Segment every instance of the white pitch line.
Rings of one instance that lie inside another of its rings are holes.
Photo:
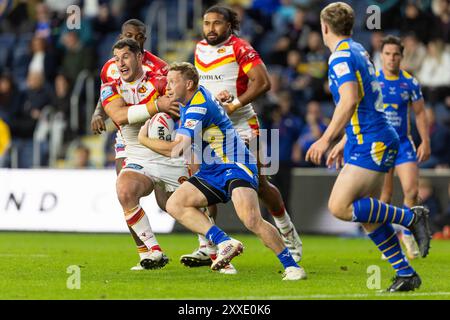
[[[441,296],[446,296],[446,295],[450,296],[450,292],[428,292],[406,293],[392,293],[385,292],[381,293],[377,293],[371,294],[367,293],[345,294],[316,294],[308,295],[286,296],[269,296],[265,297],[259,296],[249,296],[244,298],[247,299],[306,299],[322,299],[345,298],[359,298],[382,297],[393,297],[391,296],[399,297],[432,296],[436,295]]]
[[[450,296],[450,292],[427,292],[405,293],[392,293],[385,292],[381,293],[376,293],[372,294],[368,293],[344,294],[322,294],[300,295],[278,296],[256,296],[234,297],[215,297],[210,299],[215,300],[257,300],[282,300],[291,299],[295,300],[310,299],[328,299],[351,298],[379,298],[400,297],[443,296]],[[175,298],[178,300],[203,300],[205,297],[185,297],[183,298]]]

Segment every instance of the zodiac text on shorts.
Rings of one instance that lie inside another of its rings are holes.
[[[201,121],[195,124],[193,144],[192,148],[183,151],[183,156],[186,161],[191,162],[193,158],[194,164],[200,164],[204,163],[208,165],[227,163],[242,163],[257,164],[256,157],[251,157],[243,151],[242,143],[238,149],[237,139],[238,139],[235,129],[227,129],[224,135],[218,127],[202,130]],[[260,175],[273,175],[277,173],[279,169],[279,129],[260,129],[258,138],[249,139],[247,146],[251,153],[255,156],[259,151],[259,158],[261,165]],[[178,157],[180,150],[175,147],[171,155],[174,158]],[[210,145],[203,150],[201,147],[204,142]]]
[[[381,270],[379,266],[375,265],[368,266],[366,273],[367,271],[368,276],[366,284],[368,289],[373,290],[380,290],[381,288]]]
[[[71,275],[67,278],[66,285],[67,289],[72,290],[77,289],[78,291],[81,287],[81,270],[79,266],[77,265],[71,265],[67,267],[66,272],[67,273]]]

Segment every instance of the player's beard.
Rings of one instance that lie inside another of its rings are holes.
[[[207,34],[203,33],[204,38],[209,45],[214,46],[219,44],[225,41],[230,35],[231,34],[225,33],[219,36],[218,34],[217,37],[215,40],[208,40],[207,35]],[[214,35],[216,35],[215,33]]]

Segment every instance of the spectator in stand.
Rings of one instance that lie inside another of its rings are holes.
[[[51,50],[47,49],[48,45],[45,39],[38,36],[34,36],[31,42],[31,50],[32,54],[30,62],[28,68],[28,73],[42,73],[48,83],[52,83],[55,77],[56,73],[56,57]]]
[[[52,100],[52,91],[45,83],[44,76],[40,73],[33,72],[28,74],[27,79],[27,89],[25,93],[25,97],[24,102],[18,110],[14,113],[11,123],[11,131],[13,139],[13,144],[17,147],[18,153],[18,168],[28,168],[32,167],[33,139],[34,132],[42,110],[45,106],[50,105]],[[44,160],[46,155],[41,155]]]
[[[445,46],[442,40],[438,39],[428,42],[428,53],[423,62],[421,69],[417,75],[423,88],[423,93],[426,101],[434,105],[439,101],[443,101],[447,95],[450,89],[450,53],[445,50]]]
[[[301,131],[299,138],[295,144],[293,149],[293,153],[292,158],[294,162],[303,167],[313,167],[313,164],[304,160],[304,157],[310,146],[320,138],[327,127],[324,119],[322,115],[320,103],[316,101],[312,101],[307,104],[306,123]]]
[[[401,64],[401,69],[405,70],[416,77],[420,69],[427,54],[425,46],[419,41],[414,33],[407,33],[403,39],[404,48],[403,57]]]
[[[426,112],[429,125],[430,134],[431,154],[430,158],[426,161],[419,164],[419,168],[434,168],[449,167],[449,156],[450,150],[448,146],[450,145],[450,141],[449,130],[444,126],[436,121],[434,110],[431,108],[426,108]]]
[[[67,77],[72,85],[73,85],[78,75],[81,71],[85,69],[92,70],[94,63],[92,50],[88,47],[84,47],[79,38],[77,32],[71,31],[64,34],[63,39],[63,43],[66,51],[65,51],[62,62],[62,71]]]
[[[310,80],[309,86],[312,91],[312,99],[317,100],[323,100],[325,94],[323,90],[323,83],[327,80],[328,60],[329,55],[326,51],[322,41],[321,35],[317,31],[313,31],[308,34],[308,45],[306,49],[305,48],[304,60],[306,64],[304,72],[309,76]]]
[[[433,36],[442,39],[446,44],[450,43],[450,5],[448,0],[433,0],[432,5],[432,11],[434,15],[434,26],[432,29]]]
[[[52,28],[51,13],[48,6],[44,3],[38,3],[35,8],[36,12],[36,23],[34,33],[35,36],[50,42],[52,34]]]
[[[58,74],[55,79],[55,83],[54,90],[55,93],[54,98],[53,105],[56,111],[62,112],[64,115],[64,119],[69,119],[70,113],[70,98],[71,90],[69,82],[67,78],[62,74]]]
[[[408,2],[405,8],[405,16],[402,21],[401,28],[402,33],[410,32],[414,32],[418,38],[421,42],[425,43],[429,40],[430,34],[430,28],[426,26],[429,26],[432,24],[428,16],[420,10],[416,3],[412,2]]]
[[[0,76],[0,116],[6,123],[11,124],[12,119],[14,115],[20,108],[22,103],[23,95],[19,91],[16,86],[11,75],[6,73]]]
[[[299,136],[303,124],[301,119],[291,112],[292,100],[289,91],[282,91],[279,95],[278,103],[272,114],[272,118],[271,129],[279,129],[279,141],[276,146],[279,150],[279,170],[272,178],[273,183],[278,187],[285,203],[286,207],[289,208],[290,193],[292,180],[291,173],[293,165],[292,160],[292,149]],[[271,155],[273,156],[275,146],[272,141],[271,146]]]
[[[264,33],[264,28],[260,22],[252,18],[247,12],[242,4],[237,3],[233,3],[230,7],[236,12],[238,16],[238,20],[240,21],[240,37],[251,43],[254,48],[258,51],[260,41],[263,37]]]
[[[306,22],[306,11],[299,7],[297,7],[295,13],[293,22],[288,26],[288,30],[284,35],[289,38],[290,45],[289,49],[297,49],[301,51],[305,50],[308,45],[308,41],[309,33],[312,31],[310,26]]]
[[[108,3],[104,3],[99,6],[98,14],[93,20],[92,25],[95,36],[96,42],[101,40],[104,36],[110,33],[120,30],[116,18],[112,14]]]
[[[282,81],[282,86],[290,91],[292,95],[293,100],[297,102],[297,105],[301,106],[305,104],[309,100],[312,98],[313,92],[312,88],[310,86],[311,81],[311,77],[306,73],[307,69],[306,64],[302,63],[301,55],[298,50],[294,49],[289,51],[287,57],[287,67],[283,70],[281,79]],[[304,114],[301,109],[297,109],[297,113]]]
[[[88,169],[96,167],[91,163],[90,156],[90,149],[84,145],[80,144],[76,148],[74,152],[73,167],[76,169]]]
[[[293,3],[293,0],[280,0],[280,5],[272,17],[272,23],[273,27],[277,32],[285,34],[289,30],[289,26],[293,23],[296,12],[296,8]]]
[[[370,55],[373,63],[376,70],[380,70],[382,65],[381,64],[381,47],[384,34],[382,31],[374,31],[371,35],[371,44],[369,52]]]

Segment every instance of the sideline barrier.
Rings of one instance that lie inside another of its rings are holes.
[[[64,231],[85,232],[128,232],[121,208],[115,194],[115,173],[113,169],[97,170],[14,169],[0,169],[0,230]],[[294,223],[301,233],[356,234],[358,230],[358,224],[339,221],[328,212],[327,201],[336,177],[336,172],[320,169],[294,169],[292,183],[291,215]],[[141,204],[149,217],[153,230],[157,233],[168,233],[172,231],[187,231],[184,227],[175,222],[170,216],[159,209],[153,195],[141,200]],[[444,210],[448,202],[447,188],[450,181],[450,170],[440,172],[423,170],[420,175],[431,180]],[[219,205],[218,225],[228,232],[246,232],[246,229],[236,216],[232,203]],[[401,204],[401,189],[397,177],[394,186],[394,204]],[[271,217],[266,214],[266,218],[271,222]]]

